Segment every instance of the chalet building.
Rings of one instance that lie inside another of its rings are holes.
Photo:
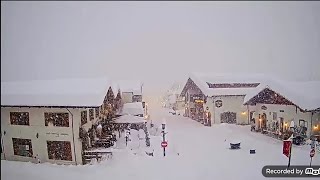
[[[320,130],[319,132],[320,124],[320,82],[278,82],[274,81],[271,83],[259,85],[255,90],[245,96],[244,103],[248,108],[248,113],[256,130],[263,131],[280,135],[285,133],[290,127],[292,120],[294,123],[294,127],[297,132],[308,137],[316,134],[320,135]]]
[[[143,83],[136,81],[127,81],[121,80],[123,81],[118,81],[119,87],[121,90],[121,94],[123,103],[141,102],[143,102],[142,101]]]
[[[193,73],[189,77],[180,95],[185,99],[185,116],[189,117],[210,126],[211,124],[216,123],[250,124],[247,112],[247,107],[243,103],[246,94],[258,86],[262,82],[267,80],[266,76],[258,75],[244,75],[216,74],[210,74]]]
[[[1,158],[6,160],[25,161],[36,161],[35,156],[42,162],[49,162],[59,164],[83,164],[82,155],[84,141],[80,138],[81,130],[88,130],[91,126],[104,118],[113,116],[118,108],[121,108],[121,98],[119,89],[113,89],[109,80],[105,79],[67,79],[63,80],[38,81],[22,82],[1,82]]]

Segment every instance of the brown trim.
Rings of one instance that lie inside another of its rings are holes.
[[[210,89],[211,88],[253,88],[257,87],[260,83],[210,83],[206,82]]]
[[[245,95],[214,95],[210,97],[227,97],[232,96],[230,97],[239,96],[247,96]]]

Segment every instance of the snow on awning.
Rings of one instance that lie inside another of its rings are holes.
[[[135,102],[131,103],[125,103],[123,106],[122,110],[121,115],[137,115],[142,114],[143,116],[144,112],[144,109],[142,105],[142,102]]]
[[[68,107],[66,106],[89,107],[97,107],[101,105],[108,90],[111,86],[110,81],[106,78],[98,78],[94,79],[71,79],[49,80],[40,80],[17,82],[1,82],[1,105],[4,106],[61,106]]]
[[[118,117],[120,118],[115,119],[115,123],[131,123],[129,124],[138,123],[143,123],[145,122],[144,118],[136,116],[130,115],[124,115],[122,116]]]

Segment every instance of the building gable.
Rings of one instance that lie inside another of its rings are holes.
[[[197,91],[202,94],[204,94],[201,90],[194,82],[191,78],[189,78],[182,91],[180,95],[181,97],[182,95],[182,97],[186,95],[186,92],[190,89]]]
[[[252,98],[247,102],[246,101],[245,105],[254,105],[258,103],[261,104],[269,104],[286,105],[294,105],[298,107],[297,105],[296,105],[286,98],[272,90],[268,88],[263,89],[265,90],[260,91],[257,95]],[[301,109],[300,106],[299,108]]]

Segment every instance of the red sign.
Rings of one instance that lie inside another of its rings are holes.
[[[283,141],[283,154],[288,157],[290,156],[290,151],[292,143],[290,140],[287,140]]]
[[[315,149],[311,149],[310,153],[310,157],[314,157],[315,153]]]
[[[165,148],[166,146],[167,148],[168,143],[166,141],[162,141],[164,142],[161,142],[161,146]]]

